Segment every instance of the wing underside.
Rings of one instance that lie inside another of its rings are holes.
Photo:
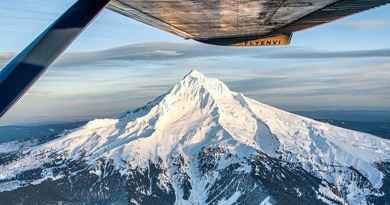
[[[281,45],[288,44],[292,33],[298,31],[335,20],[339,18],[372,8],[389,3],[390,0],[206,0],[113,0],[109,6],[109,8],[124,15],[160,29],[169,32],[187,39],[192,39],[206,43],[222,45],[252,46],[271,45]],[[282,42],[275,44],[266,42]]]

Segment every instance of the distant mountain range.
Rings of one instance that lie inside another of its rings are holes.
[[[99,204],[257,204],[390,204],[390,141],[373,135],[341,128],[284,111],[255,101],[239,93],[230,91],[220,80],[207,78],[197,71],[193,71],[173,87],[170,91],[150,102],[143,107],[126,113],[118,119],[101,119],[91,121],[80,127],[64,132],[58,137],[40,142],[19,143],[9,142],[0,144],[0,200],[12,204]]]

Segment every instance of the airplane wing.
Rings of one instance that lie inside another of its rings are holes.
[[[335,20],[348,15],[356,13],[389,3],[390,0],[112,0],[108,7],[112,10],[119,13],[144,23],[187,39],[192,39],[209,44],[239,46],[259,46],[282,45],[289,44],[292,33],[298,31]]]

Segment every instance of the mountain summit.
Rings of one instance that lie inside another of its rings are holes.
[[[258,102],[232,91],[221,81],[206,77],[194,69],[188,74],[168,92],[138,109],[128,112],[118,119],[104,119],[94,120],[77,129],[64,133],[56,139],[3,157],[0,166],[0,201],[6,200],[13,204],[23,203],[52,204],[59,201],[69,204],[306,204],[381,204],[390,201],[390,164],[390,141],[367,134],[340,128],[289,113]]]

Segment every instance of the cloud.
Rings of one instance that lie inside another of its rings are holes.
[[[177,43],[155,42],[157,43],[139,44],[134,44],[95,52],[73,53],[67,54],[56,62],[56,66],[65,66],[85,64],[92,64],[97,62],[110,61],[118,62],[129,61],[166,61],[183,59],[204,58],[219,57],[223,56],[227,57],[232,56],[243,56],[255,58],[270,59],[303,59],[344,58],[379,57],[390,57],[390,49],[367,50],[349,51],[322,51],[290,47],[256,48],[242,48],[214,46],[196,43]]]
[[[158,43],[135,44],[94,52],[74,53],[70,53],[65,55],[56,62],[56,65],[61,66],[88,64],[104,61],[162,61],[182,59],[187,59],[201,57],[218,56],[241,55],[238,50],[232,49],[223,49],[205,45],[188,43],[178,43],[156,42]]]
[[[104,67],[104,62],[117,63],[121,63],[129,61],[158,61],[167,63],[173,60],[201,58],[243,56],[251,58],[272,59],[315,59],[338,58],[353,58],[386,57],[390,57],[390,49],[367,50],[351,51],[322,51],[290,47],[268,48],[242,48],[215,46],[208,45],[197,43],[180,43],[154,42],[156,43],[135,44],[99,51],[66,53],[55,62],[55,67],[68,67],[86,65],[93,65],[96,69],[101,63]],[[0,53],[0,64],[3,64],[12,57],[12,53]]]
[[[373,57],[390,57],[390,49],[367,50],[349,51],[323,51],[304,49],[291,47],[257,48],[241,48],[229,47],[213,46],[195,43],[170,43],[158,42],[160,43],[139,44],[135,44],[101,51],[84,53],[71,53],[65,56],[57,62],[57,65],[67,65],[88,63],[92,63],[100,61],[135,61],[139,60],[146,61],[164,61],[182,59],[187,59],[207,57],[207,58],[225,56],[243,56],[266,59],[269,58],[292,59],[297,58],[314,58],[350,58]]]

